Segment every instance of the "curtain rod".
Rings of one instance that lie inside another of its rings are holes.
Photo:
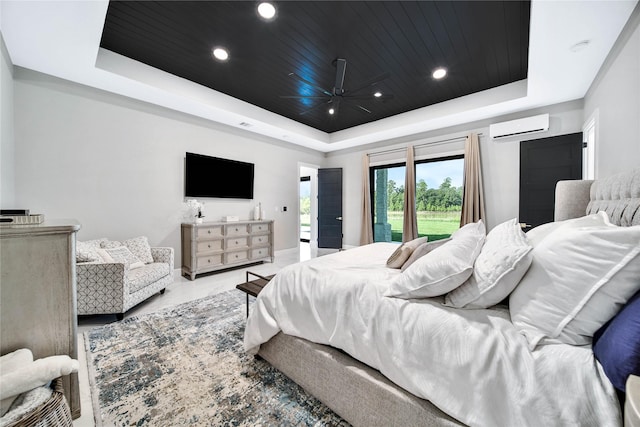
[[[446,143],[454,142],[460,140],[465,140],[468,136],[460,136],[462,137],[457,137],[444,140],[437,141],[419,144],[412,146],[415,148],[434,145],[438,145]],[[372,156],[389,153],[405,151],[409,146],[405,147],[385,150],[369,153],[367,153],[367,156]],[[479,137],[483,135],[483,133],[478,133],[477,136]]]

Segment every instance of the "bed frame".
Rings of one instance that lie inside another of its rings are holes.
[[[465,425],[447,415],[426,400],[419,398],[394,384],[376,370],[354,359],[342,351],[329,346],[318,344],[299,338],[279,333],[260,347],[259,355],[354,426],[380,427],[395,426],[462,426]],[[582,216],[604,210],[609,214],[612,222],[623,226],[640,225],[640,168],[633,171],[597,181],[560,181],[556,188],[555,221]]]

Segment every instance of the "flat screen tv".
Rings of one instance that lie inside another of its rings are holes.
[[[240,199],[253,199],[254,171],[254,164],[250,163],[214,157],[191,153],[187,152],[185,162],[185,197],[231,198]]]

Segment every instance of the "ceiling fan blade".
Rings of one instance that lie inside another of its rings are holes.
[[[319,103],[312,107],[298,114],[301,115],[301,116],[307,114],[320,108],[327,105],[327,104],[331,104],[331,99],[327,100],[329,101]]]
[[[285,99],[327,99],[327,96],[279,96],[280,98]]]
[[[333,94],[325,89],[320,87],[309,81],[305,79],[293,72],[292,72],[288,75],[295,78],[303,83],[316,89],[320,91],[329,96],[332,96]]]
[[[349,90],[345,92],[345,95],[355,93],[359,91],[374,85],[384,80],[389,77],[390,74],[387,72],[385,72],[367,81],[361,85],[353,89]]]
[[[377,97],[371,94],[367,94],[369,95],[344,95],[343,97],[350,100],[384,100],[393,99],[395,95],[391,94],[384,94],[380,96]]]
[[[367,113],[371,114],[372,112],[366,108],[360,105],[356,104],[354,105],[349,102],[347,102],[344,104],[351,108],[358,111],[363,111]]]
[[[336,94],[340,94],[344,93],[343,87],[346,70],[346,59],[336,59],[336,79],[334,88]]]

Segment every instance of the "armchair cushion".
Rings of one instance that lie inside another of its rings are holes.
[[[136,292],[150,284],[170,274],[171,272],[167,263],[151,263],[143,266],[143,267],[130,270],[125,273],[125,278],[129,285],[129,293],[133,293]]]

